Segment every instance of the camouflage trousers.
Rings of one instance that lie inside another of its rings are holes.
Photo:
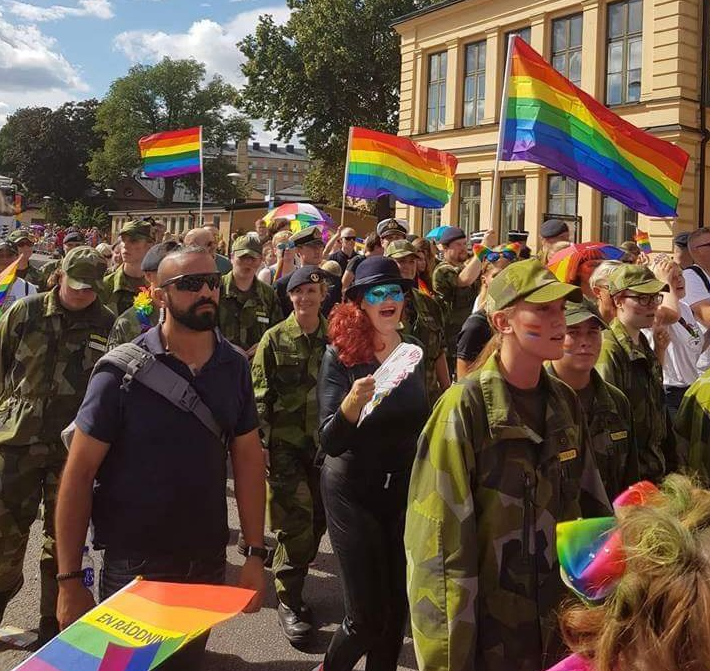
[[[301,449],[283,445],[277,445],[270,448],[270,467],[268,479],[267,506],[268,523],[277,540],[272,569],[274,574],[276,591],[279,602],[297,611],[302,606],[302,592],[309,565],[315,557],[326,528],[325,515],[320,492],[320,470],[313,464],[315,449]]]
[[[41,585],[40,616],[55,616],[58,591],[56,576],[57,571],[54,518],[60,475],[66,460],[67,452],[61,442],[49,444],[36,444],[25,446],[0,446],[0,620],[8,602],[19,590],[23,583],[22,568],[31,525],[37,517],[39,506],[42,501],[43,533],[43,543],[40,561],[40,577]]]

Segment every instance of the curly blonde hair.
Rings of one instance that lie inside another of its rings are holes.
[[[600,606],[590,607],[577,603],[566,608],[560,618],[563,637],[571,650],[593,661],[595,671],[707,671],[710,667],[710,493],[688,477],[672,474],[663,481],[660,493],[643,506],[624,508],[617,513],[627,560],[626,571],[614,593]]]

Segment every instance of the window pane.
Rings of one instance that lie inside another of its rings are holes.
[[[469,101],[464,102],[463,116],[463,126],[471,126],[475,124],[474,111],[474,103]]]
[[[549,194],[555,196],[560,195],[562,191],[563,181],[562,176],[558,175],[551,175],[548,182]]]
[[[553,22],[553,31],[552,46],[553,52],[560,51],[566,49],[568,45],[567,40],[567,33],[568,21],[565,19],[561,19]]]
[[[570,53],[569,69],[568,78],[579,87],[581,81],[581,75],[582,55],[581,51],[577,51]]]
[[[640,90],[641,70],[633,70],[628,73],[627,102],[635,102],[640,100]]]
[[[483,118],[484,114],[484,99],[479,99],[476,104],[476,124],[480,124]]]
[[[629,4],[628,26],[627,33],[642,32],[642,0],[632,0]]]
[[[566,74],[566,54],[562,54],[553,56],[552,63],[553,68],[564,75]]]
[[[609,45],[608,60],[608,73],[618,73],[622,71],[623,61],[623,43],[617,42]]]
[[[583,20],[581,15],[570,18],[570,26],[569,47],[581,47],[582,43],[582,36]]]
[[[531,31],[531,27],[527,27],[522,29],[519,32],[520,37],[528,44],[530,43]]]
[[[479,74],[477,80],[477,97],[482,99],[485,95],[485,74]]]
[[[608,104],[618,104],[622,102],[621,94],[622,80],[621,74],[608,75],[607,88],[607,100]]]
[[[478,70],[485,70],[486,52],[486,42],[481,42],[478,47]]]
[[[627,68],[630,70],[641,68],[642,50],[642,43],[640,39],[629,40],[628,47],[628,63]]]
[[[438,78],[438,58],[439,58],[438,54],[434,54],[430,56],[429,81],[432,81]]]
[[[440,57],[439,78],[442,79],[446,77],[447,61],[447,52],[441,52]]]
[[[623,34],[624,24],[624,16],[626,8],[625,3],[617,3],[608,6],[608,37],[618,37]]]
[[[466,47],[466,55],[465,66],[467,74],[474,70],[476,66],[475,62],[476,58],[476,54],[474,46],[470,45]]]

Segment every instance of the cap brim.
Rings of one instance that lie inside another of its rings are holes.
[[[627,287],[623,290],[632,291],[641,294],[655,294],[664,291],[669,291],[668,285],[659,280],[653,279],[655,280],[649,280],[641,284]]]
[[[599,316],[587,310],[580,310],[565,316],[566,326],[574,326],[582,323],[590,319],[594,319],[598,321],[602,328],[607,329],[609,328],[607,323]]]
[[[552,282],[543,286],[524,296],[519,297],[530,303],[546,303],[561,299],[566,298],[575,302],[581,302],[583,297],[581,288],[571,284],[556,282]]]
[[[67,283],[69,287],[73,289],[78,290],[90,289],[96,292],[100,291],[101,285],[101,281],[86,281],[78,280],[67,275]]]
[[[242,249],[233,251],[233,256],[240,257],[245,256],[249,256],[253,258],[257,258],[262,257],[262,253],[257,252],[253,250],[245,249]]]
[[[385,254],[385,257],[394,259],[405,258],[409,256],[417,256],[417,252],[403,250],[403,251],[396,252],[389,254]]]

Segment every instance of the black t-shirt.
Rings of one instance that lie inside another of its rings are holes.
[[[512,404],[515,410],[524,424],[537,433],[540,437],[544,437],[546,424],[545,415],[547,400],[547,392],[541,381],[535,388],[529,389],[520,389],[507,382],[505,382],[512,399]]]
[[[347,264],[346,269],[354,274],[358,266],[366,257],[362,255],[356,255],[350,259],[350,260]]]
[[[456,357],[466,361],[474,361],[483,349],[493,334],[485,312],[482,309],[469,316],[465,321],[458,335],[457,344]]]
[[[344,273],[349,264],[355,257],[359,255],[354,252],[352,256],[348,257],[342,250],[338,250],[329,256],[327,260],[333,260],[337,262],[340,266],[343,273]]]
[[[121,388],[123,373],[109,364],[93,375],[75,422],[84,433],[111,445],[97,475],[92,510],[95,533],[95,545],[125,556],[162,556],[168,554],[196,555],[226,548],[229,535],[226,504],[226,447],[191,413],[182,411],[166,399],[134,380],[127,391]],[[188,380],[211,411],[230,440],[258,428],[258,421],[248,361],[240,351],[219,335],[212,357],[196,375],[181,361],[163,350],[157,325],[134,341],[154,354],[160,361]]]

